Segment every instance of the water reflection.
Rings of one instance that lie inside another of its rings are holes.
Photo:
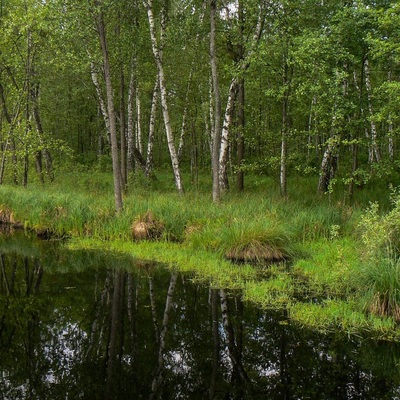
[[[240,294],[194,285],[190,278],[157,265],[136,263],[130,258],[99,252],[70,252],[53,243],[36,241],[22,236],[3,236],[0,243],[0,399],[296,399],[395,399],[400,397],[399,348],[398,344],[374,343],[346,338],[337,335],[323,336],[302,330],[288,322],[284,312],[264,312],[242,302]]]

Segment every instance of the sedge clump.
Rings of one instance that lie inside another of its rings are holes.
[[[164,231],[164,224],[156,219],[155,215],[151,211],[147,211],[146,213],[140,216],[135,220],[131,226],[131,232],[133,237],[135,241],[148,240],[154,240],[159,239],[162,235]]]

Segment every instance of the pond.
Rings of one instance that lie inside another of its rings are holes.
[[[373,342],[340,334],[323,335],[298,327],[287,319],[284,311],[265,311],[243,302],[239,293],[196,284],[190,276],[180,274],[161,265],[138,262],[127,256],[91,251],[69,251],[57,243],[38,240],[21,233],[12,235],[1,234],[0,242],[0,399],[228,399],[400,399],[400,346],[396,343]]]

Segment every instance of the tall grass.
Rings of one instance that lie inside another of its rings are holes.
[[[400,322],[400,259],[396,258],[386,258],[379,261],[380,262],[365,263],[359,271],[359,284],[363,290],[359,292],[362,293],[361,299],[366,310],[376,315],[386,317],[392,317],[396,322]]]

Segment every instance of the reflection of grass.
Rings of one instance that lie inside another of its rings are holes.
[[[312,328],[324,331],[330,331],[339,328],[349,334],[358,334],[363,331],[368,332],[375,337],[385,339],[398,339],[400,335],[396,330],[396,325],[392,319],[384,319],[371,316],[366,316],[359,308],[356,302],[336,300],[327,300],[320,303],[304,303],[300,302],[295,304],[290,308],[289,313],[291,318],[302,325]]]

